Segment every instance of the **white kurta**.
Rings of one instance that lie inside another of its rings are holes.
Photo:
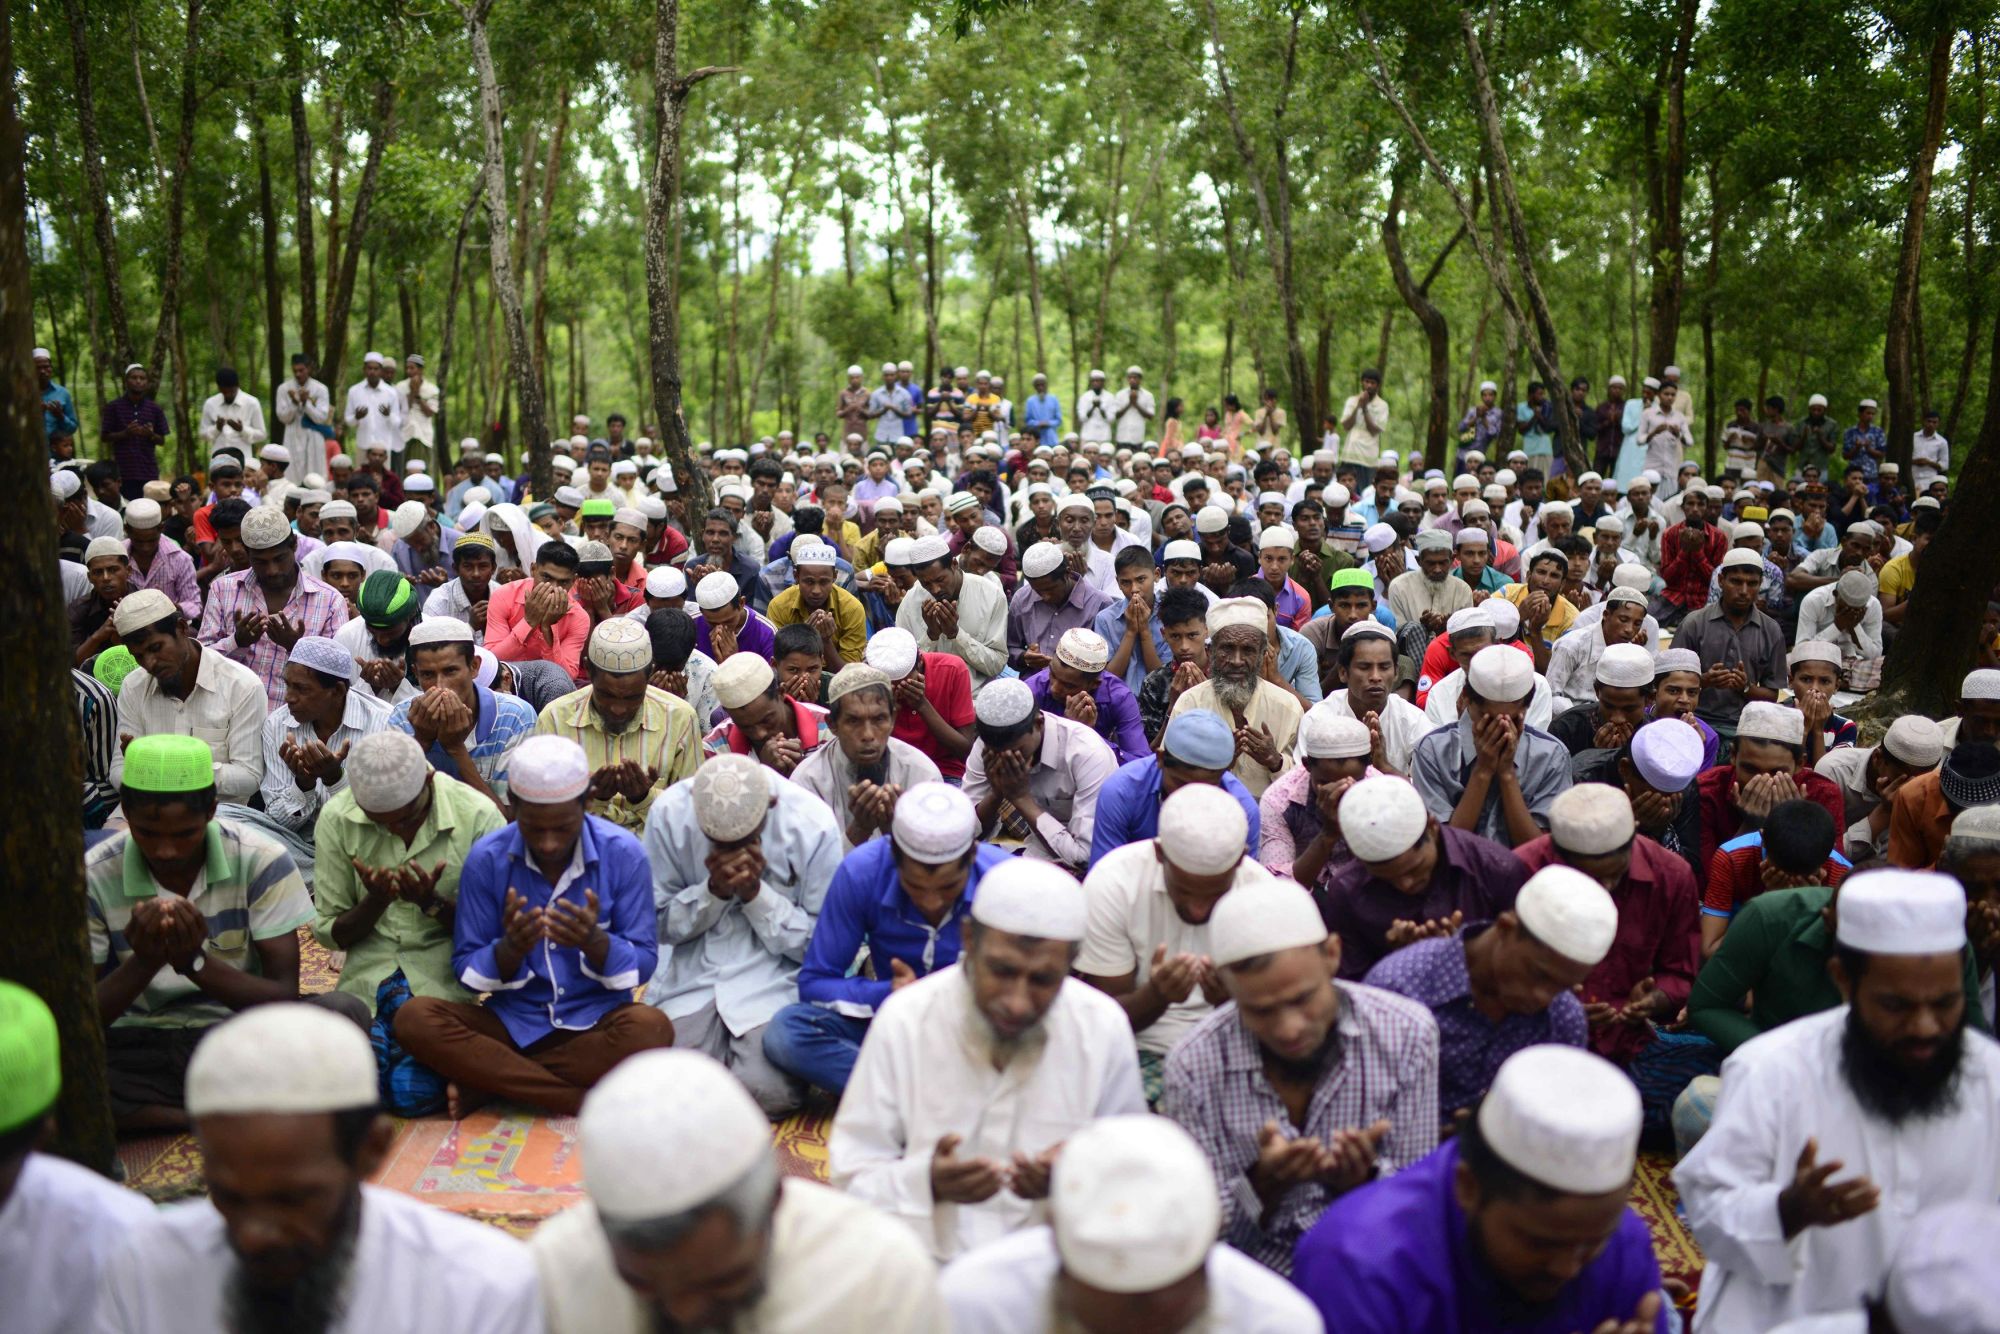
[[[1146,1113],[1130,1024],[1118,1003],[1077,978],[1066,979],[1041,1023],[1041,1039],[1024,1044],[1004,1070],[995,1071],[983,1036],[988,1032],[961,967],[955,964],[893,992],[872,1021],[831,1131],[829,1153],[832,1184],[908,1224],[939,1262],[1013,1231],[1045,1220],[1044,1202],[1024,1200],[1005,1190],[977,1205],[938,1203],[931,1197],[930,1172],[934,1148],[946,1133],[961,1136],[957,1157],[1011,1161],[1013,1153],[1039,1154],[1099,1116]]]
[[[909,1232],[858,1201],[814,1182],[787,1177],[782,1185],[762,1297],[726,1327],[733,1334],[832,1334],[836,1331],[864,1331],[868,1334],[930,1334],[947,1326],[934,1263]],[[648,1307],[619,1276],[593,1206],[585,1202],[540,1225],[531,1243],[552,1334],[651,1334],[657,1328]]]
[[[324,426],[331,422],[331,403],[328,388],[316,379],[309,378],[302,387],[295,379],[287,379],[276,387],[273,396],[274,411],[277,421],[285,428],[280,442],[291,454],[293,466],[300,469],[300,475],[323,472],[327,454],[327,438],[307,426],[308,421]],[[300,396],[296,402],[293,396],[295,392]]]
[[[221,392],[211,396],[203,404],[199,421],[199,434],[209,445],[211,454],[219,447],[233,446],[243,450],[246,462],[253,462],[257,447],[266,442],[267,434],[261,406],[255,399],[239,389],[234,402],[226,402]],[[225,424],[225,420],[240,423],[241,431]]]
[[[411,381],[407,378],[395,384],[402,421],[401,434],[404,445],[414,443],[426,449],[432,448],[435,429],[435,415],[440,406],[440,393],[436,384],[427,380],[412,394]]]
[[[1255,798],[1260,798],[1267,787],[1295,762],[1292,753],[1305,712],[1296,698],[1285,690],[1260,678],[1242,719],[1252,730],[1261,726],[1270,732],[1282,762],[1279,769],[1273,772],[1247,753],[1240,755],[1230,768]],[[1237,720],[1217,700],[1212,679],[1200,683],[1186,691],[1171,710],[1170,718],[1196,709],[1212,712],[1233,730]]]
[[[953,1261],[943,1273],[941,1284],[955,1334],[1051,1334],[1062,1327],[1055,1322],[1054,1288],[1060,1260],[1050,1227],[1039,1227],[1014,1234]],[[1320,1334],[1325,1325],[1311,1302],[1287,1281],[1230,1246],[1218,1244],[1210,1249],[1206,1262],[1208,1301],[1198,1328],[1204,1334]]]
[[[392,456],[399,453],[403,446],[403,423],[400,399],[394,386],[385,380],[371,387],[365,378],[348,389],[342,411],[340,429],[349,439],[351,456],[363,463],[365,450],[381,447]],[[357,410],[364,410],[363,416],[356,418]]]
[[[949,653],[966,661],[974,692],[1007,669],[1007,595],[996,579],[964,579],[958,597],[958,635],[947,640],[932,636],[923,616],[923,608],[932,598],[919,584],[904,595],[897,612],[896,624],[916,638],[920,651]]]
[[[1862,1111],[1842,1069],[1841,1040],[1849,1011],[1845,1006],[1789,1023],[1749,1041],[1726,1060],[1711,1128],[1674,1171],[1690,1226],[1708,1261],[1701,1285],[1696,1334],[1762,1334],[1790,1318],[1855,1309],[1864,1297],[1879,1292],[1898,1241],[1917,1212],[1946,1202],[2000,1198],[2000,1046],[1981,1034],[1967,1031],[1957,1110],[1895,1127]],[[1845,1164],[1835,1181],[1865,1174],[1882,1192],[1875,1210],[1833,1227],[1809,1228],[1786,1242],[1779,1221],[1778,1197],[1793,1179],[1798,1157],[1808,1139],[1817,1139],[1817,1161]]]
[[[1414,747],[1437,726],[1424,711],[1392,691],[1386,698],[1385,711],[1378,716],[1386,759],[1391,768],[1405,776],[1410,775]],[[1351,706],[1345,688],[1327,696],[1315,709],[1325,709],[1335,717],[1361,719]]]
[[[389,1330],[421,1330],[429,1334],[535,1334],[545,1328],[538,1285],[526,1248],[499,1230],[417,1202],[397,1192],[363,1186],[360,1222],[344,1307],[328,1334],[369,1334]],[[107,1265],[96,1309],[95,1328],[102,1334],[208,1334],[228,1328],[228,1287],[236,1264],[220,1213],[205,1200],[172,1207],[130,1231]]]
[[[1138,446],[1146,439],[1155,419],[1155,403],[1153,393],[1143,387],[1133,391],[1129,385],[1113,392],[1111,410],[1114,421],[1114,434],[1116,442],[1121,445]]]
[[[68,1161],[38,1153],[28,1154],[14,1190],[0,1209],[0,1293],[6,1294],[5,1328],[12,1334],[61,1334],[86,1328],[108,1258],[130,1228],[144,1224],[156,1211],[147,1199]]]
[[[1112,394],[1107,390],[1088,389],[1079,396],[1077,408],[1077,429],[1080,440],[1088,442],[1111,440],[1114,409]]]

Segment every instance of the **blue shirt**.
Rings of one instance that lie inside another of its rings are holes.
[[[1109,852],[1128,843],[1152,839],[1157,835],[1162,802],[1162,773],[1158,758],[1150,754],[1122,765],[1099,788],[1089,863],[1092,868]],[[1259,847],[1260,813],[1257,799],[1234,774],[1224,769],[1218,785],[1236,799],[1248,817],[1246,853],[1254,859]]]
[[[1093,697],[1097,707],[1097,717],[1094,729],[1112,749],[1120,764],[1151,754],[1151,747],[1146,738],[1136,696],[1121,679],[1107,672],[1101,674],[1098,687]],[[1053,697],[1050,686],[1050,669],[1044,668],[1024,678],[1041,710],[1054,716],[1066,716],[1063,705]]]
[[[52,381],[41,393],[45,422],[45,438],[51,441],[60,437],[75,437],[80,427],[72,395],[64,386]]]
[[[1024,404],[1023,419],[1023,429],[1035,433],[1038,437],[1038,443],[1052,447],[1059,443],[1059,430],[1063,419],[1060,401],[1052,394],[1036,394],[1029,397]]]
[[[475,684],[478,709],[472,731],[467,740],[467,749],[481,778],[501,797],[506,797],[507,758],[519,743],[534,732],[538,714],[527,701],[515,695],[499,694]],[[452,778],[464,780],[458,766],[438,742],[431,743],[426,754],[433,769]],[[414,736],[408,713],[414,697],[394,706],[386,725]]]
[[[1279,635],[1278,669],[1289,685],[1304,698],[1308,706],[1322,702],[1323,694],[1318,673],[1318,655],[1311,642],[1300,633],[1281,624],[1277,627]],[[1163,652],[1162,662],[1168,661],[1167,655]]]
[[[1329,1334],[1500,1334],[1577,1334],[1610,1319],[1630,1320],[1646,1294],[1660,1290],[1661,1279],[1646,1223],[1628,1207],[1605,1248],[1547,1305],[1530,1306],[1502,1285],[1478,1256],[1453,1188],[1459,1146],[1451,1141],[1392,1176],[1362,1186],[1335,1200],[1297,1244],[1292,1280],[1320,1311]],[[1663,1297],[1657,1334],[1679,1328]]]
[[[965,889],[937,926],[932,926],[903,891],[890,837],[879,837],[862,844],[846,855],[828,887],[797,979],[800,1001],[822,1005],[851,1017],[870,1017],[892,991],[890,960],[900,959],[920,978],[956,963],[961,945],[961,925],[970,908],[979,879],[1011,856],[1005,849],[982,843],[975,846],[973,867]],[[848,973],[862,946],[868,949],[878,980]]]
[[[1125,611],[1130,599],[1120,596],[1098,614],[1092,629],[1104,638],[1114,654],[1125,635]],[[1136,696],[1149,670],[1136,644],[1122,678],[1128,689]],[[1150,622],[1150,629],[1159,663],[1163,666],[1172,665],[1172,655],[1164,636],[1156,603]]]
[[[587,814],[568,869],[553,887],[527,852],[517,825],[510,824],[481,838],[468,853],[459,882],[452,963],[454,975],[471,991],[491,993],[485,1007],[498,1015],[516,1045],[524,1048],[558,1030],[587,1031],[612,1010],[632,1002],[632,990],[654,974],[659,956],[651,870],[640,839],[606,819]],[[532,947],[509,980],[501,977],[496,957],[508,889],[520,894],[528,908],[548,908],[558,897],[581,906],[587,889],[596,892],[600,924],[611,938],[602,971],[594,969],[580,948],[561,948],[546,940]]]

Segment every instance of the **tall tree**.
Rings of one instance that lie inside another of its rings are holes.
[[[1400,154],[1391,173],[1391,193],[1381,226],[1382,241],[1397,291],[1411,310],[1425,334],[1428,352],[1429,399],[1426,414],[1426,459],[1439,463],[1450,456],[1450,330],[1445,312],[1429,298],[1430,289],[1452,251],[1467,232],[1463,223],[1441,250],[1420,282],[1412,276],[1401,241],[1403,206],[1410,180],[1419,167],[1415,159]]]
[[[360,182],[344,236],[337,236],[328,243],[341,254],[337,283],[326,313],[323,379],[336,394],[344,380],[344,359],[358,266],[367,244],[370,220],[385,150],[396,134],[396,85],[383,77],[374,84],[369,145]],[[497,87],[494,93],[497,108]]]
[[[90,57],[91,36],[82,0],[63,0],[70,39],[78,126],[83,148],[83,167],[93,226],[106,292],[105,316],[120,372],[137,359],[124,294],[117,240],[97,118]]]
[[[1652,267],[1649,300],[1650,332],[1650,370],[1655,374],[1675,361],[1683,295],[1686,245],[1682,216],[1687,160],[1686,82],[1700,0],[1677,0],[1677,21],[1671,46],[1664,52],[1655,82],[1655,96],[1646,103],[1644,143],[1649,230],[1648,239]]]
[[[283,51],[286,71],[288,114],[291,131],[295,202],[294,239],[298,254],[300,274],[300,349],[315,366],[319,360],[318,270],[315,249],[315,218],[313,206],[312,147],[305,95],[304,43],[298,31],[296,10],[288,5],[282,13]]]
[[[1956,24],[1940,14],[1929,42],[1925,103],[1920,137],[1909,172],[1909,192],[1903,220],[1901,244],[1886,326],[1883,356],[1889,403],[1887,427],[1891,455],[1907,473],[1917,421],[1912,379],[1911,342],[1916,315],[1924,233],[1936,161],[1943,136]]]

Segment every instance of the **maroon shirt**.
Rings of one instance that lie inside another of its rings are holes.
[[[1329,932],[1341,936],[1340,978],[1357,981],[1393,949],[1386,940],[1389,927],[1398,920],[1420,922],[1447,917],[1456,910],[1467,924],[1490,921],[1511,907],[1528,871],[1510,849],[1473,833],[1441,824],[1437,829],[1443,844],[1429,883],[1420,894],[1407,895],[1374,876],[1363,863],[1351,859],[1327,871],[1314,894]]]
[[[1681,545],[1686,523],[1668,527],[1661,536],[1659,572],[1664,582],[1662,593],[1664,600],[1692,611],[1700,609],[1708,604],[1710,577],[1728,553],[1730,543],[1719,525],[1710,523],[1703,530],[1703,544],[1691,555]]]
[[[1742,832],[1742,814],[1736,803],[1736,785],[1733,765],[1720,765],[1697,774],[1701,846],[1698,865],[1705,886],[1707,872],[1719,847]],[[1825,808],[1832,817],[1837,831],[1847,828],[1844,797],[1838,784],[1809,768],[1799,770],[1793,776],[1800,789],[1800,798],[1811,800]]]

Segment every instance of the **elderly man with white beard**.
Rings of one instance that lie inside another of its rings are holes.
[[[1237,756],[1231,769],[1253,795],[1260,797],[1268,785],[1291,764],[1290,756],[1304,711],[1295,695],[1265,678],[1266,665],[1274,661],[1275,649],[1270,635],[1268,608],[1257,599],[1244,597],[1221,600],[1209,609],[1209,678],[1185,691],[1174,706],[1171,717],[1199,708],[1215,713],[1234,730]]]

